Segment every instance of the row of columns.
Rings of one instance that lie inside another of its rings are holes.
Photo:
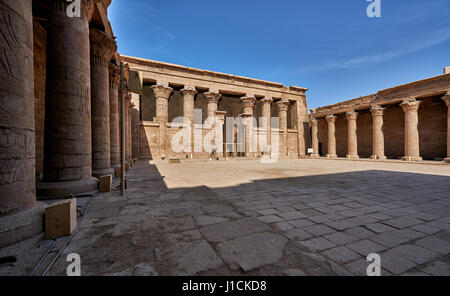
[[[120,85],[120,68],[111,62],[117,47],[113,38],[104,32],[93,27],[89,29],[89,21],[92,16],[95,1],[81,1],[82,14],[80,18],[67,16],[67,1],[61,0],[51,1],[48,25],[47,99],[45,119],[46,123],[45,133],[44,182],[37,184],[38,194],[45,196],[64,196],[97,189],[97,177],[105,175],[113,175],[120,166],[119,91]],[[131,134],[130,116],[126,116],[126,138]],[[127,161],[131,158],[127,154]],[[127,144],[132,142],[128,139]]]
[[[409,99],[402,102],[400,105],[405,114],[405,155],[403,159],[409,161],[418,161],[423,159],[420,156],[419,133],[418,126],[419,120],[418,115],[418,111],[421,101],[414,99]],[[378,105],[373,105],[370,110],[373,118],[373,150],[372,159],[386,159],[384,148],[383,117],[384,109]],[[357,126],[356,122],[358,113],[354,111],[350,111],[346,113],[346,117],[348,124],[348,153],[346,157],[350,159],[355,159],[359,158],[358,153],[357,130]],[[336,147],[335,124],[337,117],[331,114],[325,117],[328,125],[328,149],[327,158],[337,158]],[[318,126],[317,118],[311,117],[311,123],[313,153],[311,157],[319,157]],[[450,162],[450,94],[448,93],[441,98],[447,103],[448,109],[447,151],[447,156],[446,161]]]
[[[155,120],[159,123],[160,141],[160,154],[161,158],[166,158],[168,148],[166,143],[168,116],[168,101],[173,91],[172,88],[166,85],[155,85],[151,87],[156,97],[156,116]],[[252,157],[250,150],[253,128],[254,107],[256,102],[256,98],[252,96],[245,96],[241,98],[243,109],[244,126],[246,130],[245,153],[247,157]],[[181,90],[183,97],[183,117],[189,121],[191,125],[191,153],[190,158],[193,158],[194,144],[194,103],[197,92],[194,87],[186,87]],[[221,93],[210,91],[203,94],[207,101],[207,118],[215,118],[219,117],[219,122],[224,122],[225,113],[222,111],[218,111],[218,103],[221,97]],[[289,105],[289,101],[282,100],[277,103],[280,118],[279,127],[283,132],[284,150],[281,154],[287,156],[287,113]],[[270,148],[271,142],[271,105],[274,99],[266,97],[262,99],[262,112],[267,121],[267,144]],[[216,143],[218,146],[222,143]],[[219,127],[217,130],[221,130]]]

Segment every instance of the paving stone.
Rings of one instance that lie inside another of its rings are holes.
[[[307,226],[315,225],[316,223],[311,221],[307,219],[300,219],[296,220],[290,221],[287,222],[295,227],[299,228],[303,228]]]
[[[404,243],[409,241],[410,239],[400,235],[398,232],[394,231],[390,232],[382,233],[380,234],[369,238],[373,241],[383,245],[387,247],[393,247]]]
[[[344,246],[340,246],[323,252],[326,256],[335,261],[339,263],[345,263],[356,260],[361,258],[362,256],[358,254]]]
[[[279,222],[272,225],[274,226],[274,227],[279,230],[283,232],[293,229],[295,229],[293,228],[295,227],[290,224],[286,222]]]
[[[288,276],[298,277],[299,276],[306,276],[306,274],[302,271],[298,269],[287,269],[283,271],[283,275]]]
[[[367,267],[368,267],[370,263],[366,262],[366,260],[364,259],[361,259],[345,264],[345,268],[349,270],[354,276],[367,276]],[[380,274],[383,275],[383,273]]]
[[[169,262],[168,264],[174,263],[169,272],[172,275],[186,275],[190,276],[195,275],[199,272],[218,268],[224,265],[222,261],[216,254],[207,242],[203,240],[199,241],[186,243],[179,243],[163,250],[156,248],[155,253],[158,261]]]
[[[415,225],[423,223],[424,222],[420,220],[409,216],[406,216],[398,218],[383,221],[383,223],[394,227],[400,229],[409,227]]]
[[[301,214],[302,212],[305,216],[309,217],[312,217],[317,215],[321,215],[322,213],[314,209],[307,209],[305,210],[301,210]]]
[[[358,240],[358,239],[344,232],[337,232],[327,235],[326,235],[323,237],[339,245],[344,245]]]
[[[296,228],[286,232],[286,236],[292,239],[297,240],[306,240],[313,237],[313,235],[303,230]]]
[[[195,216],[194,218],[196,225],[200,226],[204,226],[225,222],[230,220],[226,218],[224,218],[212,216],[200,215],[202,216]]]
[[[277,210],[273,208],[270,208],[266,209],[258,211],[260,214],[264,216],[267,215],[279,214],[280,212]]]
[[[279,234],[271,233],[265,232],[267,233],[253,234],[245,237],[241,237],[233,240],[220,243],[217,247],[218,250],[225,263],[230,264],[236,263],[246,272],[250,271],[268,264],[272,264],[280,260],[283,255],[285,246],[288,240]]]
[[[375,235],[375,233],[366,229],[362,227],[358,226],[359,227],[356,227],[345,230],[346,233],[351,235],[352,236],[362,239],[365,239],[371,237]]]
[[[432,234],[436,233],[440,231],[439,229],[422,224],[417,225],[413,226],[412,225],[411,229],[417,231],[427,234]]]
[[[350,249],[364,256],[367,256],[372,253],[378,253],[386,249],[385,247],[377,243],[373,242],[369,240],[364,240],[356,242],[346,245],[349,249]]]
[[[340,231],[351,228],[357,226],[356,223],[350,221],[344,220],[340,220],[336,221],[331,221],[325,222],[325,224],[332,228],[333,228]]]
[[[220,242],[251,234],[252,233],[257,233],[271,230],[267,224],[261,222],[254,218],[246,218],[240,220],[228,222],[221,223],[207,226],[200,229],[200,231],[205,238],[209,241],[214,242]]]
[[[425,266],[426,267],[421,268],[422,271],[428,274],[435,276],[450,276],[450,264],[440,261],[434,261]]]
[[[305,227],[304,230],[312,234],[317,236],[321,236],[327,234],[329,234],[335,232],[335,230],[327,226],[322,224],[317,224],[319,225],[314,225]]]
[[[271,223],[284,221],[283,219],[278,216],[272,215],[268,215],[266,216],[258,217],[257,219],[265,223]]]
[[[431,261],[439,255],[439,254],[418,246],[416,245],[405,245],[398,246],[386,252],[395,256],[400,256],[406,259],[419,265],[423,264],[427,262]]]
[[[282,213],[278,215],[285,220],[289,221],[291,220],[295,220],[303,218],[305,218],[305,215],[298,211],[294,212],[292,212]]]
[[[205,212],[209,214],[214,213],[224,212],[234,210],[230,207],[222,204],[212,204],[208,205],[202,206],[202,208]]]
[[[299,243],[311,250],[316,251],[321,251],[332,248],[338,245],[330,241],[323,238],[312,238],[312,239],[304,241],[299,241]]]
[[[448,240],[444,240],[440,238],[435,235],[431,236],[429,236],[424,238],[417,241],[416,244],[417,245],[421,246],[444,255],[450,253],[450,243]]]
[[[368,229],[377,233],[381,233],[391,231],[396,229],[394,228],[389,226],[381,223],[374,223],[372,224],[367,224],[366,226]]]
[[[387,252],[380,254],[381,258],[381,264],[382,268],[387,270],[393,274],[395,275],[399,275],[406,272],[411,269],[417,266],[416,264],[408,260],[401,257],[388,252]]]

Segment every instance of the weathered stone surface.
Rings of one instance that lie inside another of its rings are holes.
[[[228,219],[219,217],[211,216],[207,216],[204,215],[200,216],[196,216],[194,217],[195,223],[199,226],[204,226],[225,222],[230,220]]]
[[[279,234],[264,232],[266,233],[255,234],[220,243],[217,247],[221,256],[226,264],[230,264],[237,263],[243,270],[247,272],[265,265],[274,263],[281,259],[283,255],[284,248],[288,240]]]
[[[212,225],[201,228],[200,231],[207,240],[213,242],[219,242],[228,240],[247,235],[254,233],[262,232],[270,230],[270,227],[263,223],[253,218],[247,218],[239,220]]]
[[[167,264],[174,264],[168,272],[171,275],[186,275],[190,276],[195,275],[200,272],[218,268],[223,264],[221,259],[219,258],[206,241],[205,240],[188,243],[180,243],[170,248],[162,250],[156,249],[155,251],[158,261],[163,262],[167,262]]]

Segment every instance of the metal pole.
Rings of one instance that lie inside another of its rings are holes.
[[[120,176],[121,180],[121,195],[124,196],[125,186],[125,118],[124,93],[125,89],[124,78],[124,64],[122,61],[120,64],[121,76],[120,87],[119,100],[120,122],[120,150],[121,172]]]

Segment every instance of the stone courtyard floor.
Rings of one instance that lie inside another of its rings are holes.
[[[191,161],[174,164],[139,161],[129,172],[127,196],[122,197],[116,192],[96,196],[81,223],[78,231],[49,274],[54,275],[65,275],[67,253],[80,253],[82,275],[366,275],[366,256],[371,253],[381,254],[382,275],[450,275],[450,166],[409,163],[332,160],[310,160],[290,159],[271,164],[262,164],[257,160]]]

